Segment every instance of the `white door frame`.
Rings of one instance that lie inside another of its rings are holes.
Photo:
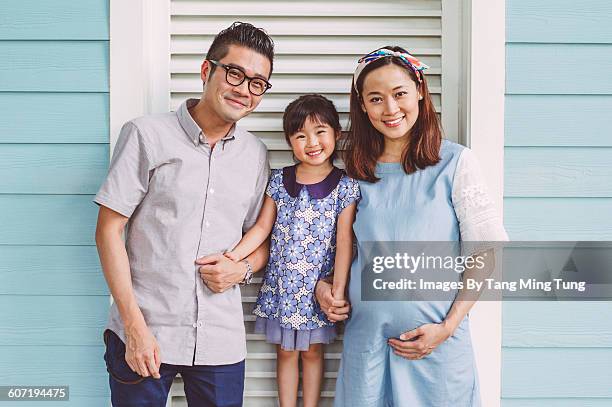
[[[499,215],[503,220],[504,150],[504,110],[505,88],[505,0],[465,0],[469,26],[466,57],[465,66],[469,73],[466,77],[468,82],[463,100],[467,109],[464,116],[468,144],[478,157],[489,188],[489,192],[496,203]],[[501,406],[502,302],[484,301],[476,304],[470,314],[473,341],[479,373],[483,406]]]
[[[460,101],[459,128],[463,129],[460,139],[468,144],[478,156],[492,196],[498,204],[499,215],[503,216],[503,179],[505,64],[505,0],[443,0],[443,7],[462,7],[464,41],[447,42],[447,47],[457,61],[459,52],[463,57],[463,75],[458,79],[463,85],[454,99]],[[148,113],[168,111],[169,106],[169,48],[170,0],[148,0],[110,0],[110,137],[111,151],[115,144],[121,125],[128,120]],[[502,311],[501,302],[478,302],[470,314],[472,334],[480,380],[483,405],[495,407],[501,404],[501,361]],[[444,30],[457,30],[456,26],[446,23]]]

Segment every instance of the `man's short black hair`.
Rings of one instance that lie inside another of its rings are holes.
[[[207,53],[206,59],[219,61],[226,56],[229,51],[229,47],[232,45],[242,46],[253,50],[268,58],[270,65],[270,75],[272,74],[274,51],[274,44],[272,40],[264,30],[256,27],[248,23],[238,22],[234,22],[231,26],[223,30],[216,35]],[[215,66],[211,65],[211,73],[214,72]]]

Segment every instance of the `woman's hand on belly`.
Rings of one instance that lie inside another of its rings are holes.
[[[387,342],[393,348],[395,354],[410,360],[416,360],[421,359],[433,352],[437,347],[451,336],[451,331],[445,324],[429,323],[421,326],[413,330],[405,332],[400,335],[399,339],[391,338]]]

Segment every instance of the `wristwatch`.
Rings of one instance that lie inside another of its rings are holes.
[[[240,283],[240,285],[247,285],[251,283],[253,274],[253,270],[252,267],[249,262],[245,259],[244,258],[241,262],[245,263],[247,267],[247,270],[245,275],[243,279]]]

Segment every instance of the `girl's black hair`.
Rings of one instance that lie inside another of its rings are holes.
[[[341,126],[338,113],[332,101],[319,94],[307,94],[301,96],[289,104],[286,109],[283,116],[283,129],[287,143],[290,144],[290,136],[296,133],[302,129],[307,118],[309,118],[320,123],[329,125],[334,131],[337,137],[341,132]],[[336,156],[335,150],[331,157],[332,163]]]

